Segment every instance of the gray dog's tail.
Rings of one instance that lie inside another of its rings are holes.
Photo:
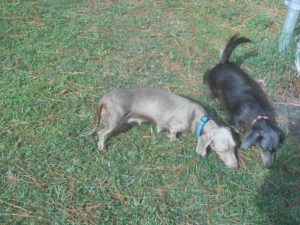
[[[88,135],[90,136],[95,134],[96,133],[98,129],[100,124],[101,118],[102,108],[103,110],[104,105],[103,101],[100,101],[100,102],[97,107],[96,114],[96,122],[95,126],[92,131],[87,134]]]
[[[228,62],[231,54],[235,48],[239,45],[243,43],[247,43],[252,41],[251,40],[243,37],[238,37],[238,35],[234,35],[230,40],[226,46],[226,47],[222,55],[221,62],[222,63]]]

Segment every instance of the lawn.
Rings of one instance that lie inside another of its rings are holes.
[[[292,54],[281,55],[277,53],[278,39],[286,10],[283,0],[241,0],[219,1],[198,0],[192,1],[168,0],[156,1],[116,0],[92,1],[58,0],[16,1],[0,0],[0,176],[0,224],[195,224],[254,224],[300,224],[300,148],[289,136],[279,152],[275,167],[270,170],[263,168],[258,149],[240,150],[240,168],[234,171],[227,168],[214,152],[202,158],[195,153],[196,136],[185,132],[177,142],[170,141],[166,134],[156,134],[154,126],[147,124],[136,127],[111,139],[108,153],[98,152],[96,137],[85,137],[86,133],[92,129],[97,101],[104,94],[116,88],[137,86],[156,87],[191,97],[209,108],[213,115],[228,123],[228,115],[219,109],[202,82],[204,72],[218,62],[227,40],[233,35],[238,33],[253,40],[252,44],[241,46],[232,54],[232,61],[242,63],[242,68],[258,81],[270,96],[275,94],[284,81],[294,75]]]

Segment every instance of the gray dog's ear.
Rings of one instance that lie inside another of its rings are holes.
[[[257,142],[260,135],[259,134],[257,131],[252,130],[246,134],[242,142],[242,148],[245,148],[246,149],[250,147],[256,143]]]
[[[206,154],[206,150],[208,146],[211,143],[212,139],[209,134],[208,136],[207,134],[205,135],[201,135],[203,136],[198,137],[198,142],[196,150],[197,154],[202,155],[200,156],[205,156]]]

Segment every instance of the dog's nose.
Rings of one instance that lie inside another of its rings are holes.
[[[264,151],[266,152],[262,151],[261,152],[261,156],[264,167],[270,169],[273,167],[275,159],[276,154],[272,152]]]
[[[237,164],[235,165],[230,166],[230,170],[231,169],[235,170],[239,168],[239,165]]]
[[[239,162],[238,164],[237,160],[234,159],[230,162],[227,161],[225,164],[231,169],[235,169],[234,170],[239,168]]]
[[[272,162],[264,163],[266,162],[263,163],[265,168],[270,169],[273,167],[274,163]]]

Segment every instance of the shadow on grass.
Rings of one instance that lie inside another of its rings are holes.
[[[260,191],[262,198],[257,200],[257,205],[262,213],[264,213],[268,218],[271,224],[281,225],[286,224],[300,224],[300,148],[300,134],[299,130],[300,124],[300,106],[281,100],[278,96],[271,99],[273,103],[277,114],[278,114],[280,119],[278,121],[280,125],[288,135],[289,139],[285,142],[288,142],[283,146],[278,155],[276,166],[270,171],[269,176],[266,177]]]
[[[268,224],[280,225],[295,224],[300,224],[300,160],[299,141],[297,142],[294,140],[288,140],[289,144],[282,147],[281,151],[277,159],[277,163],[275,167],[271,169],[269,175],[265,179],[259,191],[261,198],[257,200],[257,206],[262,214],[266,215],[268,220]]]

